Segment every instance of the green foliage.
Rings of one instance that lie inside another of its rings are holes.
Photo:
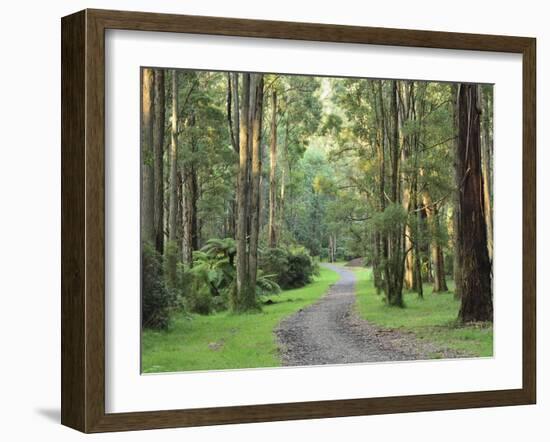
[[[281,290],[281,288],[275,279],[277,275],[273,274],[265,274],[262,269],[258,269],[256,281],[256,295],[258,296],[274,294],[278,294]]]
[[[193,257],[193,268],[190,270],[195,278],[200,280],[209,287],[213,296],[218,296],[223,295],[225,291],[232,289],[233,284],[236,277],[236,270],[234,264],[234,260],[236,253],[235,241],[231,238],[220,239],[212,237],[200,251],[194,252]]]
[[[158,329],[164,329],[168,327],[170,310],[173,305],[174,300],[166,286],[163,278],[162,263],[162,257],[148,242],[144,242],[142,246],[142,261],[141,265],[142,277],[141,285],[142,293],[142,326],[147,328]]]
[[[314,275],[319,273],[318,265],[313,259],[304,247],[296,246],[272,248],[265,249],[261,255],[260,266],[264,272],[273,275],[277,283],[281,288],[285,289],[302,287],[311,282]]]
[[[233,263],[235,254],[235,241],[230,238],[221,239],[213,238],[199,251],[193,253],[193,267],[187,271],[192,281],[189,292],[186,297],[186,306],[190,311],[202,314],[209,314],[214,309],[218,310],[226,308],[230,290],[234,289],[236,271]]]
[[[189,268],[180,265],[179,292],[186,310],[190,312],[208,315],[214,311],[225,310],[228,306],[230,294],[235,289],[236,279],[235,257],[236,253],[235,241],[231,238],[218,239],[212,237],[201,250],[193,252],[193,266]],[[256,288],[256,296],[279,293],[280,288],[275,279],[275,275],[266,273],[259,269],[257,273]]]
[[[394,231],[405,223],[407,219],[407,213],[401,204],[397,203],[392,203],[387,206],[384,211],[376,213],[372,218],[371,225],[375,230],[381,233],[389,233]]]

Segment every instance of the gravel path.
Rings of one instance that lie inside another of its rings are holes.
[[[354,311],[356,278],[354,272],[339,266],[328,264],[321,264],[340,274],[340,280],[331,287],[326,295],[314,304],[283,320],[276,331],[283,364],[288,366],[334,364],[410,360],[426,358],[426,353],[434,349],[421,349],[413,336],[391,330],[382,330],[359,318]]]

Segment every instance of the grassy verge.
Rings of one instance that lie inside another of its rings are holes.
[[[412,292],[404,294],[406,308],[402,309],[389,307],[383,302],[383,298],[375,293],[370,269],[356,268],[355,270],[358,280],[356,288],[357,296],[357,309],[361,317],[383,328],[393,328],[413,332],[419,339],[429,341],[472,356],[493,356],[493,331],[492,326],[483,324],[479,325],[463,326],[458,325],[456,321],[460,305],[459,301],[454,299],[452,291],[445,293],[432,293],[432,284],[424,284],[424,299],[419,299],[417,294]],[[435,359],[442,356],[439,354],[432,354]],[[454,290],[452,281],[448,289]]]
[[[242,315],[235,315],[228,312],[222,312],[206,316],[195,315],[187,316],[180,314],[176,316],[169,330],[160,332],[146,331],[142,333],[142,368],[144,373],[265,367],[280,366],[275,337],[273,331],[282,319],[311,304],[323,295],[333,283],[339,279],[339,275],[332,270],[321,268],[320,273],[310,285],[299,289],[288,290],[270,298],[273,304],[263,306],[262,312]]]

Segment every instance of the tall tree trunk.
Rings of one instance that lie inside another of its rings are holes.
[[[378,188],[379,208],[380,212],[384,212],[386,206],[385,179],[386,147],[388,138],[384,102],[383,89],[381,80],[376,81],[377,88],[375,89],[373,84],[373,89],[372,93],[375,100],[378,104],[376,108],[376,120],[378,128],[375,144],[377,149],[378,175]],[[378,290],[383,289],[387,299],[388,287],[388,282],[386,278],[386,271],[388,256],[388,234],[378,232],[376,236],[376,242],[378,262],[379,267],[376,271],[380,277],[376,278],[379,282]]]
[[[391,168],[392,177],[391,186],[391,198],[393,203],[398,203],[399,161],[399,152],[400,148],[399,143],[399,117],[397,87],[397,81],[393,80],[392,82],[390,109],[390,115],[392,120],[391,124],[392,132],[391,153],[392,151],[391,160],[392,161]]]
[[[460,215],[460,194],[462,185],[459,173],[459,166],[460,162],[459,155],[459,121],[458,117],[459,113],[458,108],[458,94],[459,88],[456,84],[451,86],[451,90],[453,111],[453,116],[454,132],[456,136],[453,142],[454,156],[454,177],[456,190],[453,193],[453,244],[455,253],[453,255],[453,279],[455,284],[454,297],[459,300],[461,296],[460,291],[462,274],[461,267],[461,261],[458,252],[459,248],[458,241],[458,227]]]
[[[493,256],[493,227],[492,204],[492,185],[491,167],[492,145],[492,140],[490,123],[491,119],[490,112],[492,112],[492,103],[485,99],[482,86],[478,85],[478,97],[480,102],[479,107],[482,113],[481,115],[482,119],[481,125],[482,133],[481,143],[482,147],[481,151],[483,182],[484,211],[487,230],[487,243],[489,258],[492,262]]]
[[[405,229],[405,223],[399,223],[390,230],[387,235],[387,256],[384,274],[387,288],[386,295],[386,300],[390,306],[404,307],[402,292],[403,285],[404,257],[403,241]],[[397,80],[391,80],[390,111],[390,116],[391,138],[390,142],[391,174],[391,202],[397,205],[400,201],[398,190],[400,178],[399,173],[400,146],[399,139],[399,107],[397,91]]]
[[[273,90],[271,98],[271,108],[272,112],[271,119],[270,159],[269,191],[269,210],[268,233],[268,241],[269,247],[273,248],[277,246],[276,229],[275,225],[276,223],[276,195],[277,191],[276,184],[277,143],[277,95],[275,90]]]
[[[239,161],[237,193],[237,212],[236,235],[236,290],[232,298],[231,307],[233,311],[240,311],[248,309],[246,305],[249,301],[251,297],[251,290],[248,279],[248,252],[247,243],[248,205],[247,205],[249,189],[248,183],[249,171],[249,140],[248,142],[249,130],[250,92],[250,74],[243,74],[242,89],[242,95],[240,115],[239,154]]]
[[[141,217],[141,239],[155,245],[155,240],[154,205],[155,189],[153,164],[154,160],[153,123],[154,117],[154,73],[152,69],[145,67],[142,71],[142,159],[141,163],[142,173]]]
[[[240,115],[239,82],[239,73],[229,73],[229,80],[231,103],[229,103],[228,112],[230,112],[232,105],[232,114],[227,117],[233,122],[231,124],[233,132],[234,151],[239,155],[240,143]],[[236,193],[232,195],[230,203],[230,215],[229,220],[230,224],[229,233],[229,237],[236,238],[237,206],[237,198]]]
[[[285,228],[285,213],[286,191],[286,170],[284,164],[282,164],[281,169],[281,180],[280,187],[278,212],[279,220],[279,227],[276,232],[277,241],[280,241],[283,237],[283,232]],[[285,153],[286,161],[287,166],[289,166],[288,155],[288,138],[289,134],[288,123],[287,121],[285,128],[284,153]]]
[[[250,217],[251,223],[248,272],[249,284],[251,288],[255,289],[257,274],[258,260],[259,230],[260,226],[259,222],[260,210],[260,184],[262,163],[261,160],[261,137],[263,110],[264,80],[262,74],[253,74],[255,78],[252,83],[255,87],[250,91],[254,96],[254,106],[252,118],[252,155],[251,186],[251,196]]]
[[[459,130],[458,153],[458,172],[461,184],[459,199],[460,212],[457,235],[458,243],[458,251],[462,273],[460,281],[461,305],[459,317],[462,322],[481,321],[493,320],[493,312],[491,268],[487,247],[487,235],[483,207],[483,177],[481,169],[480,126],[480,111],[478,107],[477,86],[469,84],[461,84],[459,88],[458,109]]]
[[[155,69],[154,77],[155,79],[154,126],[153,130],[154,148],[154,213],[155,235],[155,244],[157,251],[162,255],[164,251],[164,163],[163,165],[164,147],[165,115],[165,92],[164,69]]]
[[[408,177],[406,172],[403,168],[401,171],[401,186],[403,195],[402,202],[403,207],[407,216],[404,233],[405,266],[404,273],[404,284],[407,289],[412,289],[414,285],[414,264],[412,234],[412,229],[408,218],[411,210],[412,202],[412,189],[415,177]],[[402,91],[401,106],[401,126],[410,120],[414,101],[414,82],[402,82],[402,87],[398,92]],[[411,134],[402,134],[401,162],[405,164],[409,161],[411,154]]]
[[[239,74],[233,73],[231,76],[231,81],[232,87],[231,91],[232,95],[233,115],[232,116],[233,120],[233,124],[235,135],[235,151],[239,154],[240,138],[240,115],[239,82]]]
[[[169,197],[169,219],[168,223],[169,237],[169,241],[176,241],[177,237],[177,219],[178,195],[177,163],[178,111],[178,74],[176,70],[172,70],[172,97],[171,128],[170,161],[170,174]]]

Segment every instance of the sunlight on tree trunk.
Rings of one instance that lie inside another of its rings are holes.
[[[485,219],[487,228],[487,245],[489,258],[492,262],[493,256],[493,223],[492,200],[492,178],[491,174],[492,146],[493,142],[490,129],[492,117],[492,96],[485,98],[483,86],[478,86],[479,107],[481,110],[481,152],[482,164],[483,186],[484,208]]]
[[[141,230],[142,240],[155,245],[154,201],[155,190],[153,162],[154,162],[153,124],[154,106],[154,74],[152,69],[145,67],[142,71],[142,176],[141,215]]]

